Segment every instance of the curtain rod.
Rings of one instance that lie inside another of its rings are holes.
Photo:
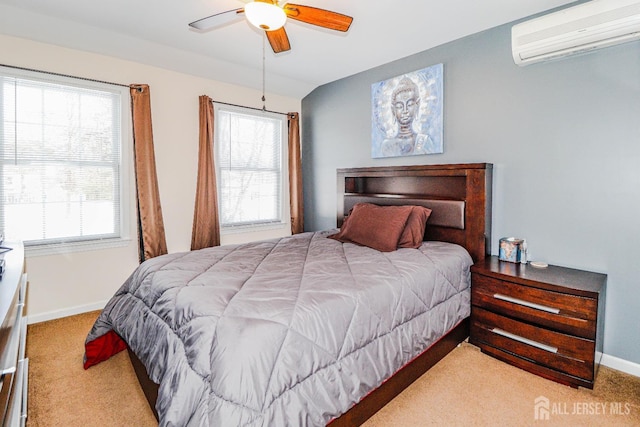
[[[250,109],[254,110],[267,112],[277,114],[288,116],[292,113],[285,113],[264,109],[262,108],[250,107],[237,104],[229,103],[220,101],[212,100],[210,101],[213,103],[221,104],[225,105],[237,107]]]
[[[128,85],[93,79],[82,77],[75,76],[67,74],[58,73],[40,70],[22,67],[9,65],[5,64],[0,64],[0,66],[15,69],[26,71],[36,72],[55,76],[71,78],[98,83],[107,84],[129,88],[131,87]]]

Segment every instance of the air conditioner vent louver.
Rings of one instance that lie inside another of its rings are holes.
[[[640,39],[640,0],[595,0],[512,26],[512,48],[514,60],[518,65],[526,65],[558,57],[576,54],[628,41]]]

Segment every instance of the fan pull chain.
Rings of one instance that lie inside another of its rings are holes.
[[[265,66],[265,54],[266,36],[266,32],[263,32],[262,56],[262,98],[263,105],[262,110],[266,112],[266,107],[265,86],[266,77]]]

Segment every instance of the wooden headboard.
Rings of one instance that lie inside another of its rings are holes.
[[[425,206],[433,210],[426,229],[425,240],[434,240],[455,243],[465,247],[475,262],[483,259],[491,250],[492,164],[483,163],[473,164],[454,164],[337,169],[337,186],[338,200],[337,223],[339,228],[342,224],[344,215],[357,202],[367,202],[382,205],[398,205],[413,204]]]

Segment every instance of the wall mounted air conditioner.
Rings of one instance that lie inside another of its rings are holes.
[[[515,63],[521,66],[552,59],[581,53],[621,43],[640,39],[640,0],[593,0],[588,2],[517,24],[512,27],[512,52]]]

